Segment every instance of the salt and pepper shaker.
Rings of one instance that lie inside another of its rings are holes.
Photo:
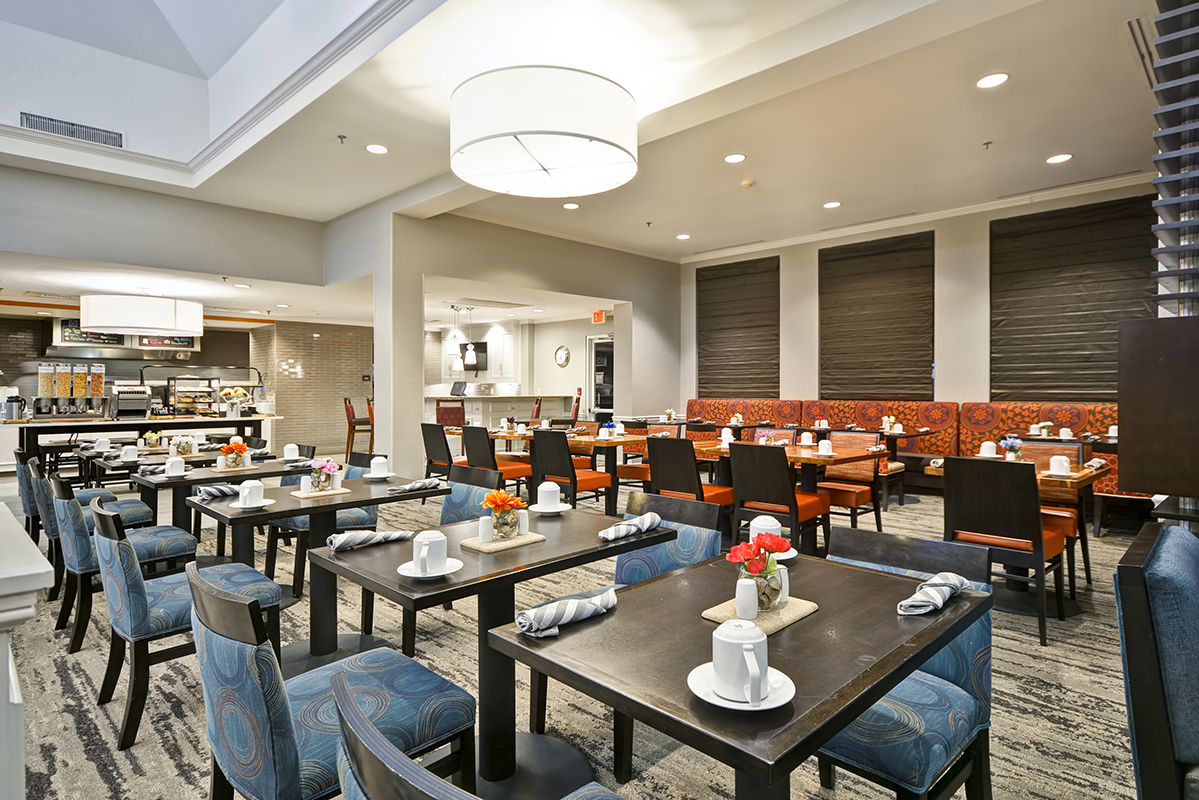
[[[748,620],[756,619],[758,612],[757,589],[756,582],[751,578],[741,578],[737,580],[735,598],[735,607],[737,616],[741,619]]]
[[[518,535],[523,535],[529,533],[529,515],[527,509],[518,509]]]
[[[225,456],[219,455],[216,459],[215,469],[220,470],[226,469],[227,464]]]
[[[493,516],[490,514],[486,514],[478,519],[478,528],[479,526],[478,538],[481,543],[491,543],[494,539],[494,531]]]
[[[302,475],[300,482],[300,492],[304,493],[308,493],[312,491],[313,487],[311,475]]]

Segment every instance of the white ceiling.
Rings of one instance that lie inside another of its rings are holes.
[[[484,323],[525,322],[536,323],[589,319],[593,310],[613,311],[614,303],[611,299],[561,293],[523,287],[466,280],[433,275],[424,275],[424,316],[427,329],[453,326],[454,313],[450,305],[457,305],[461,308],[474,307],[473,313],[459,313],[459,323],[465,327],[470,319],[477,324]],[[512,308],[499,307],[499,304],[517,304]]]
[[[31,2],[27,0],[0,0],[0,20],[202,79],[212,77],[284,0],[104,0]]]

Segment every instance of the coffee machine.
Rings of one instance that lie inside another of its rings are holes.
[[[5,420],[18,420],[22,419],[27,404],[24,398],[15,394],[7,395],[0,417]]]

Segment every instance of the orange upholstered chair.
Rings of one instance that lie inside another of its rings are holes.
[[[540,475],[534,476],[534,482],[539,483],[544,480],[560,484],[566,488],[570,504],[575,507],[580,492],[595,492],[597,496],[602,492],[614,491],[611,474],[587,469],[579,469],[574,466],[565,432],[539,429],[533,431],[533,446]]]
[[[813,555],[817,553],[815,532],[817,519],[822,523],[827,548],[830,525],[829,517],[830,503],[828,498],[820,494],[803,492],[797,488],[794,472],[788,461],[785,448],[734,442],[729,445],[734,494],[734,539],[738,539],[737,529],[761,513],[773,517],[790,530],[793,546],[802,553]]]
[[[515,482],[515,492],[519,495],[523,483],[532,477],[532,464],[515,461],[498,461],[493,449],[493,444],[488,434],[487,428],[480,426],[464,426],[462,430],[463,440],[468,466],[502,472],[504,483]]]
[[[880,462],[885,462],[886,458],[831,466],[825,469],[826,480],[819,482],[817,489],[819,493],[828,497],[831,505],[849,509],[850,526],[856,528],[859,511],[862,506],[870,505],[876,522],[876,530],[881,531],[881,511],[876,492],[882,485],[879,480],[881,471]],[[864,449],[878,445],[881,436],[876,433],[837,431],[831,431],[829,437],[834,453],[842,449]]]
[[[1092,573],[1085,515],[1086,506],[1094,503],[1093,487],[1089,486],[1082,490],[1052,487],[1039,487],[1039,494],[1043,508],[1067,509],[1074,512],[1078,523],[1077,527],[1070,535],[1077,538],[1081,547],[1086,583],[1092,586]],[[1048,471],[1051,457],[1061,455],[1069,458],[1072,471],[1076,471],[1087,459],[1086,447],[1079,443],[1026,442],[1021,447],[1021,459],[1035,463],[1038,472]],[[1073,547],[1067,551],[1068,562],[1070,597],[1075,598],[1075,561]]]

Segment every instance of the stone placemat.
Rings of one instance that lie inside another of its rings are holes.
[[[536,533],[527,533],[508,539],[496,539],[490,542],[481,542],[477,536],[464,540],[459,543],[460,548],[485,553],[495,553],[545,541],[546,537]]]
[[[797,621],[810,615],[818,610],[818,605],[813,602],[790,596],[789,602],[781,608],[763,611],[759,609],[758,616],[752,621],[768,636]],[[735,599],[732,599],[706,610],[702,614],[703,618],[719,623],[738,618],[735,608]]]
[[[293,496],[302,499],[310,499],[349,493],[353,490],[346,488],[339,488],[322,491],[310,491],[306,492],[298,491],[289,492]]]
[[[256,471],[260,468],[257,464],[252,466],[231,467],[219,468],[213,467],[210,471],[217,473],[230,473],[235,472]]]

